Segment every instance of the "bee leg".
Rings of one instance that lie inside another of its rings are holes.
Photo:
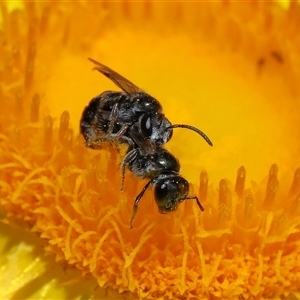
[[[107,133],[108,136],[111,136],[113,132],[114,126],[116,122],[117,118],[118,120],[118,115],[119,107],[118,109],[119,103],[116,103],[113,107],[111,113],[109,117],[109,123],[110,121]]]
[[[204,208],[200,202],[197,196],[189,196],[183,199],[184,200],[193,200],[195,199],[198,206],[203,213],[204,209]]]
[[[107,135],[107,139],[111,144],[113,146],[115,145],[112,143],[118,143],[120,141],[126,141],[124,142],[129,143],[129,141],[127,141],[131,138],[129,138],[124,135],[128,129],[130,125],[128,124],[124,124],[121,129],[116,133],[112,133]]]
[[[121,142],[119,143],[124,143],[129,145],[127,152],[127,153],[132,150],[135,146],[135,145],[132,139],[128,137],[123,135],[124,136],[121,136],[119,140]]]
[[[133,228],[132,224],[134,220],[138,210],[138,204],[143,196],[148,187],[152,184],[154,180],[152,180],[148,182],[144,187],[140,193],[135,199],[134,203],[132,216],[130,220],[130,226],[131,230]]]
[[[102,144],[101,143],[110,141],[110,137],[106,136],[102,136],[104,137],[99,137],[94,139],[90,139],[86,141],[85,146],[89,148],[94,148],[94,146],[98,146]]]
[[[136,159],[137,155],[137,150],[135,149],[131,149],[133,150],[129,150],[129,151],[124,158],[120,166],[122,175],[122,179],[121,190],[122,191],[124,190],[125,172],[126,167],[127,167]]]
[[[93,150],[94,146],[95,146],[99,145],[102,141],[103,142],[105,141],[101,138],[98,138],[94,139],[88,139],[85,143],[85,147],[90,148],[92,148]]]
[[[113,137],[113,139],[117,140],[117,141],[122,138],[128,129],[130,125],[131,124],[126,124],[124,125],[123,125],[121,129],[115,134],[111,134]]]
[[[125,133],[128,129],[130,125],[129,124],[125,124],[116,134],[108,134],[104,136],[99,137],[92,139],[87,140],[85,146],[90,148],[94,148],[94,146],[98,146],[102,144],[100,143],[107,142],[111,142],[120,140],[123,141],[128,144],[133,144],[132,140],[124,135]]]

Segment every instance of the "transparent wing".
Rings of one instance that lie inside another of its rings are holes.
[[[94,69],[98,71],[115,83],[121,89],[128,94],[131,94],[139,92],[143,92],[141,89],[125,78],[119,74],[108,67],[102,64],[91,58],[88,58],[91,62],[95,64],[95,65]]]

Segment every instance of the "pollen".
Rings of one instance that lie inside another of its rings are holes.
[[[228,1],[212,3],[170,3],[146,2],[132,3],[125,1],[118,3],[41,3],[25,2],[11,8],[2,2],[0,93],[0,196],[1,220],[13,229],[17,225],[38,236],[44,252],[52,257],[67,270],[79,270],[80,278],[70,278],[75,281],[95,282],[99,287],[117,292],[119,297],[131,299],[264,299],[298,297],[300,286],[300,163],[298,158],[299,92],[297,84],[300,75],[298,56],[299,41],[294,39],[300,13],[299,5],[292,1],[288,9],[274,3],[237,3]],[[90,99],[104,91],[116,88],[94,71],[87,57],[92,57],[106,64],[112,61],[112,67],[142,87],[149,86],[148,91],[160,100],[167,116],[176,123],[189,123],[206,131],[214,143],[213,150],[194,136],[174,130],[174,136],[167,147],[181,162],[181,172],[190,183],[190,194],[198,196],[204,208],[202,213],[194,200],[184,201],[174,213],[159,214],[151,187],[141,201],[132,230],[129,225],[135,199],[147,182],[126,171],[123,192],[120,165],[127,147],[105,143],[98,150],[88,149],[78,130],[80,115]],[[47,264],[41,265],[39,257],[33,255],[31,263],[26,266],[21,276],[14,278],[12,291],[0,291],[5,296],[41,276],[47,269]],[[1,270],[6,273],[14,271],[10,260]],[[89,299],[97,299],[96,290],[89,290]],[[22,260],[21,245],[14,258]]]

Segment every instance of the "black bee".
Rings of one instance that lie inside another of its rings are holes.
[[[151,184],[154,188],[154,196],[160,213],[166,213],[176,210],[179,204],[183,201],[189,199],[195,199],[200,210],[204,211],[203,207],[196,196],[188,196],[189,188],[189,184],[184,178],[179,175],[180,165],[178,160],[162,146],[169,141],[172,136],[173,128],[186,128],[196,132],[204,138],[208,144],[212,146],[210,139],[199,129],[189,125],[181,124],[171,124],[162,112],[162,108],[159,102],[154,98],[114,71],[92,59],[88,59],[96,65],[95,69],[113,81],[124,92],[107,91],[92,99],[83,112],[80,123],[80,131],[83,135],[86,141],[86,146],[93,148],[100,146],[102,142],[106,141],[124,143],[129,145],[126,155],[121,165],[122,173],[122,189],[126,167],[135,175],[140,178],[150,179],[136,198],[134,202],[133,213],[130,222],[131,228],[138,209],[138,204],[147,189]]]
[[[208,144],[212,146],[210,139],[199,129],[189,125],[181,124],[176,124],[172,125],[162,112],[162,106],[156,99],[143,91],[131,82],[108,67],[90,58],[88,59],[95,64],[94,69],[100,72],[114,82],[118,87],[122,89],[122,92],[106,91],[92,99],[83,111],[80,123],[80,130],[86,141],[86,146],[92,148],[96,148],[104,141],[114,141],[120,143],[125,143],[134,148],[137,143],[140,142],[140,138],[136,139],[136,135],[143,138],[144,141],[149,141],[155,146],[162,146],[170,140],[173,132],[173,128],[186,128],[196,132],[204,138]]]
[[[126,167],[135,175],[140,178],[151,179],[144,187],[138,196],[134,199],[133,213],[130,222],[130,227],[131,227],[138,210],[138,205],[145,192],[151,184],[154,188],[154,197],[160,213],[167,213],[176,210],[180,203],[185,200],[195,200],[201,211],[205,211],[197,196],[188,196],[189,188],[189,182],[179,175],[180,166],[179,162],[172,154],[162,147],[154,147],[146,148],[146,151],[137,147],[127,153],[122,164],[122,173],[124,173]]]

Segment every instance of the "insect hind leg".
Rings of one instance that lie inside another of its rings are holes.
[[[122,142],[120,143],[125,143],[131,145],[133,145],[133,141],[129,138],[124,135],[127,130],[128,130],[129,126],[128,124],[125,124],[117,133],[107,134],[99,137],[98,135],[96,138],[90,138],[86,140],[86,144],[85,145],[86,147],[94,149],[101,145],[104,142],[108,142],[112,144],[115,143]]]
[[[121,191],[125,190],[124,189],[125,175],[125,170],[127,166],[128,166],[136,159],[137,155],[137,151],[136,149],[132,149],[131,151],[130,149],[124,158],[120,166],[122,175]]]
[[[153,180],[150,180],[144,187],[140,193],[136,198],[134,202],[133,211],[132,216],[130,220],[130,227],[132,230],[133,226],[132,225],[138,211],[138,205],[145,192],[148,188],[153,182]]]

